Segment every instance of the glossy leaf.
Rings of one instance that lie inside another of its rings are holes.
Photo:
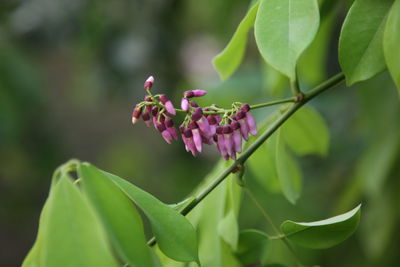
[[[301,246],[309,248],[318,249],[328,248],[340,243],[352,235],[355,231],[357,229],[360,217],[360,211],[361,205],[348,212],[328,219],[312,222],[300,222],[286,221],[281,225],[281,229],[288,239]]]
[[[22,266],[59,266],[61,262],[63,266],[119,266],[114,258],[108,245],[105,233],[92,208],[87,201],[75,186],[69,178],[64,176],[59,181],[52,189],[43,209],[41,216],[38,237],[35,246]]]
[[[238,248],[236,254],[239,259],[243,265],[248,265],[254,263],[262,262],[265,257],[268,248],[269,240],[265,233],[257,230],[251,229],[240,231]]]
[[[390,73],[398,89],[400,94],[400,54],[399,50],[400,38],[400,0],[396,0],[390,10],[384,32],[384,38],[383,42],[385,59]]]
[[[385,63],[383,53],[382,42],[384,26],[386,21],[387,14],[394,0],[356,0],[351,7],[342,27],[339,43],[339,61],[345,75],[347,84],[351,85],[357,82],[369,79],[385,69]]]
[[[261,0],[255,23],[255,37],[258,48],[261,54],[270,65],[288,77],[293,82],[296,78],[295,70],[297,61],[301,54],[313,40],[317,32],[319,25],[319,15],[318,4],[316,0]]]
[[[198,252],[196,231],[189,221],[182,215],[174,209],[163,203],[153,196],[121,178],[106,172],[95,169],[95,167],[91,166],[99,175],[113,182],[142,210],[148,218],[151,224],[155,236],[161,251],[174,260],[183,261],[198,261]]]
[[[282,134],[281,130],[278,130],[276,156],[276,166],[278,178],[284,195],[292,204],[295,204],[300,195],[302,187],[302,174],[299,166],[295,159],[287,152],[284,140]]]
[[[286,143],[297,155],[317,154],[323,156],[327,154],[329,146],[329,129],[323,117],[314,109],[309,106],[304,106],[289,118],[283,125],[281,129],[283,135]]]
[[[225,49],[213,59],[213,64],[215,68],[218,72],[222,80],[229,78],[235,71],[238,67],[243,59],[248,37],[248,31],[253,27],[259,5],[259,3],[255,3],[249,10],[246,15],[240,23],[234,34]]]
[[[77,170],[82,181],[83,188],[88,197],[95,208],[100,218],[110,237],[111,242],[122,259],[131,265],[136,266],[153,266],[150,249],[147,245],[143,229],[143,224],[141,218],[133,204],[118,187],[103,173],[87,163],[82,163]]]

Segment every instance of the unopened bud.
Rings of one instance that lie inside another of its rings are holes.
[[[144,85],[144,89],[146,90],[150,90],[154,82],[154,78],[153,76],[149,76],[145,82]]]

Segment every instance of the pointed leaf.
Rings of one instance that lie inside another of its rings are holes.
[[[326,155],[329,147],[329,129],[324,119],[319,113],[309,106],[304,106],[289,118],[282,127],[281,130],[286,143],[296,154],[301,155],[313,154]]]
[[[284,196],[294,205],[300,196],[302,185],[302,174],[300,168],[295,160],[286,150],[285,144],[281,130],[278,130],[276,156],[276,165],[277,173]]]
[[[240,64],[243,58],[247,42],[248,35],[248,31],[253,27],[259,5],[257,2],[247,13],[239,25],[235,32],[230,41],[224,50],[213,59],[213,64],[215,68],[218,72],[222,80],[226,80],[228,78],[233,74]]]
[[[162,252],[169,257],[175,260],[182,261],[194,261],[198,262],[198,252],[196,231],[189,221],[181,214],[172,208],[158,200],[157,198],[135,186],[127,181],[115,175],[101,171],[92,166],[91,167],[92,169],[104,177],[106,177],[117,185],[136,205],[140,207],[148,218],[150,222],[159,246]]]
[[[288,77],[293,82],[296,78],[295,70],[297,61],[301,54],[313,40],[317,32],[319,25],[319,15],[318,4],[316,0],[262,0],[258,11],[255,23],[255,36],[257,45],[260,52],[264,58],[269,64]]]
[[[81,179],[84,191],[88,196],[91,202],[95,208],[110,237],[112,243],[123,260],[134,266],[153,266],[150,249],[147,245],[144,233],[142,220],[136,209],[129,199],[108,177],[88,163],[83,163],[78,167],[78,172]]]
[[[113,257],[107,242],[105,233],[92,208],[69,178],[64,176],[60,178],[59,182],[52,188],[48,199],[45,204],[41,216],[37,243],[38,247],[33,249],[33,253],[28,257],[31,259],[24,262],[24,266],[59,266],[61,262],[63,266],[119,266]]]
[[[357,228],[359,222],[361,205],[348,212],[328,219],[312,222],[300,222],[286,221],[281,225],[281,229],[288,239],[299,245],[309,248],[317,249],[328,248],[338,244],[352,235]]]
[[[351,85],[357,82],[369,79],[385,69],[385,63],[383,53],[382,44],[383,32],[387,14],[394,0],[356,0],[351,7],[342,27],[339,43],[339,61],[345,75],[347,84]]]
[[[390,10],[384,32],[384,38],[383,42],[384,50],[384,54],[388,69],[397,87],[400,95],[400,54],[399,50],[400,38],[400,0],[396,0]]]

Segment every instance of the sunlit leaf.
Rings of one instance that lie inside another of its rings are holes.
[[[95,208],[100,218],[110,237],[111,242],[123,260],[134,266],[153,266],[150,249],[147,245],[144,233],[142,220],[136,209],[127,196],[103,173],[87,163],[82,163],[77,170],[82,181],[83,188],[88,197]]]
[[[339,43],[339,61],[345,75],[347,84],[351,85],[357,82],[368,79],[372,77],[385,69],[385,63],[383,53],[382,44],[383,32],[387,15],[393,0],[356,0],[351,7],[342,27]]]
[[[150,222],[160,249],[169,257],[175,260],[182,261],[198,261],[198,252],[196,232],[194,228],[186,218],[174,209],[163,203],[153,196],[125,180],[106,172],[95,169],[102,176],[111,180],[133,201],[140,207],[148,218]],[[94,166],[90,166],[93,170]]]
[[[278,130],[276,156],[276,166],[278,178],[280,182],[281,188],[285,197],[293,204],[295,204],[300,195],[302,187],[302,174],[299,166],[295,159],[287,152],[281,130]]]
[[[259,5],[259,3],[255,3],[250,9],[239,25],[234,34],[232,38],[224,50],[213,59],[213,63],[215,68],[218,72],[222,80],[229,78],[233,74],[240,64],[243,58],[247,42],[248,31],[253,27],[255,19]]]
[[[383,42],[385,59],[390,73],[400,93],[400,54],[399,50],[400,38],[400,0],[396,0],[390,10],[384,32],[384,38]]]
[[[318,249],[328,248],[338,244],[345,240],[353,234],[357,228],[360,218],[360,211],[361,205],[348,212],[328,219],[312,222],[300,222],[286,221],[281,224],[281,229],[288,239],[299,245],[309,248]]]
[[[113,257],[110,249],[107,243],[105,233],[92,208],[83,196],[68,177],[62,177],[60,180],[52,189],[44,207],[41,215],[38,238],[35,246],[38,245],[29,255],[23,266],[39,266],[44,267],[59,266],[62,262],[62,266],[119,266]]]
[[[251,229],[240,231],[238,248],[236,254],[239,259],[243,265],[248,265],[254,263],[262,262],[265,257],[268,248],[269,240],[265,233],[257,230]]]
[[[301,155],[311,154],[326,155],[329,147],[329,129],[324,119],[319,113],[309,106],[304,106],[289,118],[282,126],[281,131],[287,144],[296,154]]]
[[[268,63],[276,69],[287,76],[292,81],[296,79],[296,75],[295,71],[298,58],[301,54],[313,40],[317,32],[319,25],[319,15],[318,4],[316,0],[261,0],[255,23],[255,36],[258,48],[261,54]]]

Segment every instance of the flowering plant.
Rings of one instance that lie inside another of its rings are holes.
[[[277,262],[292,266],[306,266],[298,251],[299,247],[312,250],[330,248],[348,239],[357,229],[360,219],[361,207],[359,195],[345,205],[348,212],[326,219],[309,222],[283,221],[278,228],[254,193],[260,187],[266,195],[269,191],[280,192],[291,204],[296,205],[302,191],[302,173],[295,156],[314,155],[324,156],[328,153],[329,129],[323,117],[308,103],[324,92],[339,86],[344,81],[349,85],[370,79],[387,68],[396,86],[400,89],[400,53],[395,53],[400,39],[400,1],[355,0],[343,24],[339,41],[339,62],[343,71],[307,90],[312,81],[303,85],[299,81],[302,71],[301,57],[314,41],[324,37],[317,34],[320,24],[319,2],[315,0],[254,0],[234,35],[224,50],[214,58],[213,64],[222,79],[228,79],[242,62],[249,29],[253,27],[258,50],[268,65],[267,70],[287,82],[292,96],[254,105],[234,101],[228,110],[215,105],[200,107],[195,100],[206,96],[207,91],[199,89],[184,91],[179,110],[165,94],[153,94],[151,90],[155,81],[151,75],[143,84],[147,95],[133,109],[132,124],[142,120],[149,127],[153,126],[168,144],[181,137],[186,150],[196,157],[203,149],[203,145],[214,145],[222,158],[200,186],[184,200],[170,206],[126,180],[101,170],[87,162],[72,160],[58,168],[54,173],[48,198],[43,208],[36,242],[24,261],[23,266],[178,266],[234,266],[272,266]],[[242,194],[246,195],[265,220],[269,233],[257,229],[243,229],[238,222]],[[284,104],[266,123],[257,124],[251,112],[253,109]],[[148,220],[153,237],[147,241],[138,207]],[[291,253],[288,257],[270,252],[277,241],[284,246],[285,253]],[[324,0],[323,19],[336,5]],[[175,127],[174,117],[178,112],[185,115],[179,127]],[[377,10],[372,18],[365,15],[365,10]],[[259,184],[252,188],[246,184],[254,178]],[[371,152],[365,163],[374,162]],[[398,140],[398,135],[394,134],[388,140]],[[386,152],[394,141],[385,146]]]

